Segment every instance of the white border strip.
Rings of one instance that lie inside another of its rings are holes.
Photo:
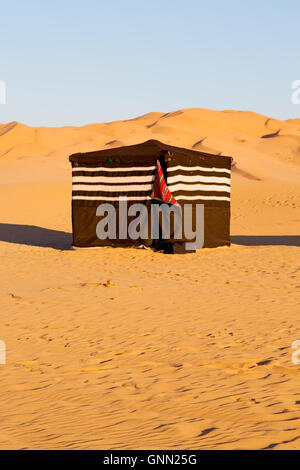
[[[197,195],[195,196],[179,196],[175,198],[177,201],[182,200],[210,200],[225,201],[229,201],[230,203],[230,199],[229,197],[219,196],[209,196]],[[91,196],[73,196],[72,200],[95,200],[112,201],[116,201],[120,200],[119,196],[115,197],[111,197]],[[126,200],[130,201],[135,200],[149,200],[152,198],[149,196],[145,197],[135,196],[131,196],[126,198]]]
[[[113,197],[109,196],[73,196],[72,199],[75,200],[95,200],[114,201],[121,201],[125,199],[121,199],[120,196]],[[127,196],[126,199],[127,201],[138,200],[149,200],[152,198],[149,196]]]
[[[209,167],[211,168],[197,166],[191,167],[187,167],[179,165],[178,166],[170,167],[167,168],[167,173],[181,169],[181,170],[190,171],[205,171],[210,172],[214,171],[215,172],[219,172],[231,174],[231,170],[225,168],[221,168]]]
[[[179,182],[182,183],[186,182],[187,183],[224,183],[230,185],[230,178],[226,177],[218,177],[202,175],[185,175],[179,174],[181,175],[169,176],[168,179],[168,186],[172,185],[171,184]]]
[[[111,192],[123,192],[136,191],[140,192],[144,191],[148,191],[152,189],[152,184],[147,184],[133,185],[127,186],[129,185],[118,185],[114,186],[98,185],[77,184],[73,186],[73,191],[81,191],[92,192],[96,191]]]
[[[175,198],[177,201],[182,200],[212,200],[229,201],[230,203],[230,197],[220,196],[211,196],[197,195],[195,196],[176,196]]]
[[[126,172],[137,171],[148,171],[156,169],[156,168],[155,164],[154,166],[142,167],[119,167],[115,168],[105,167],[73,167],[72,170],[74,172],[80,171],[84,171],[89,172],[87,171],[95,172],[93,171],[113,172],[118,172],[122,171]]]
[[[152,175],[138,176],[129,176],[117,177],[110,176],[112,177],[106,176],[73,176],[72,180],[74,184],[75,183],[107,183],[105,184],[115,183],[124,184],[132,182],[141,183],[153,182],[155,178],[155,174]]]
[[[209,191],[226,192],[230,193],[230,188],[229,186],[217,185],[209,184],[205,185],[201,184],[194,184],[188,185],[179,183],[172,185],[168,185],[168,187],[171,193],[181,190],[186,191]]]

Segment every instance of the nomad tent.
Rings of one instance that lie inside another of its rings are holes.
[[[198,248],[230,245],[230,193],[231,157],[219,156],[167,145],[155,140],[150,140],[140,144],[85,153],[78,153],[70,156],[73,180],[72,201],[73,243],[75,247],[114,246],[150,246],[168,253],[194,251]]]

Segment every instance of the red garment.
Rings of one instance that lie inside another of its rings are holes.
[[[156,167],[156,173],[152,188],[151,197],[154,198],[159,199],[166,203],[177,205],[179,205],[175,198],[172,195],[166,183],[162,169],[159,160],[157,160]]]

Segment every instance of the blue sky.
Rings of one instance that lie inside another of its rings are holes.
[[[292,82],[300,79],[300,2],[292,0],[244,0],[71,0],[16,0],[12,2],[0,1],[0,79],[6,82],[7,104],[0,104],[0,122],[19,121],[31,125],[78,125],[129,118],[152,111],[167,112],[181,108],[198,107],[204,108],[250,110],[281,119],[300,117],[300,105],[291,104]]]

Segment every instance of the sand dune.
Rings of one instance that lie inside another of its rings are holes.
[[[202,109],[189,109],[168,113],[150,113],[130,120],[99,124],[94,124],[78,127],[46,128],[34,128],[15,122],[0,126],[0,162],[8,168],[15,168],[15,160],[26,159],[24,166],[30,167],[37,164],[33,157],[47,157],[45,177],[56,179],[55,165],[69,171],[68,156],[72,153],[133,144],[154,138],[170,144],[191,148],[196,150],[234,156],[235,168],[242,171],[237,172],[237,176],[242,178],[249,174],[258,179],[298,181],[300,174],[300,128],[298,120],[281,121],[251,112],[231,111],[214,111]],[[5,183],[5,173],[0,180]]]
[[[130,120],[76,127],[34,128],[14,122],[0,125],[0,271],[1,275],[0,294],[0,339],[7,343],[7,365],[1,365],[0,446],[7,449],[155,449],[300,449],[300,405],[299,392],[300,366],[292,363],[292,342],[299,339],[300,277],[299,253],[300,243],[300,119],[280,121],[250,112],[190,109],[167,113],[150,113]],[[71,250],[71,192],[69,154],[141,142],[151,138],[175,145],[233,156],[232,201],[232,244],[230,248],[204,249],[195,254],[175,256],[130,249]]]

